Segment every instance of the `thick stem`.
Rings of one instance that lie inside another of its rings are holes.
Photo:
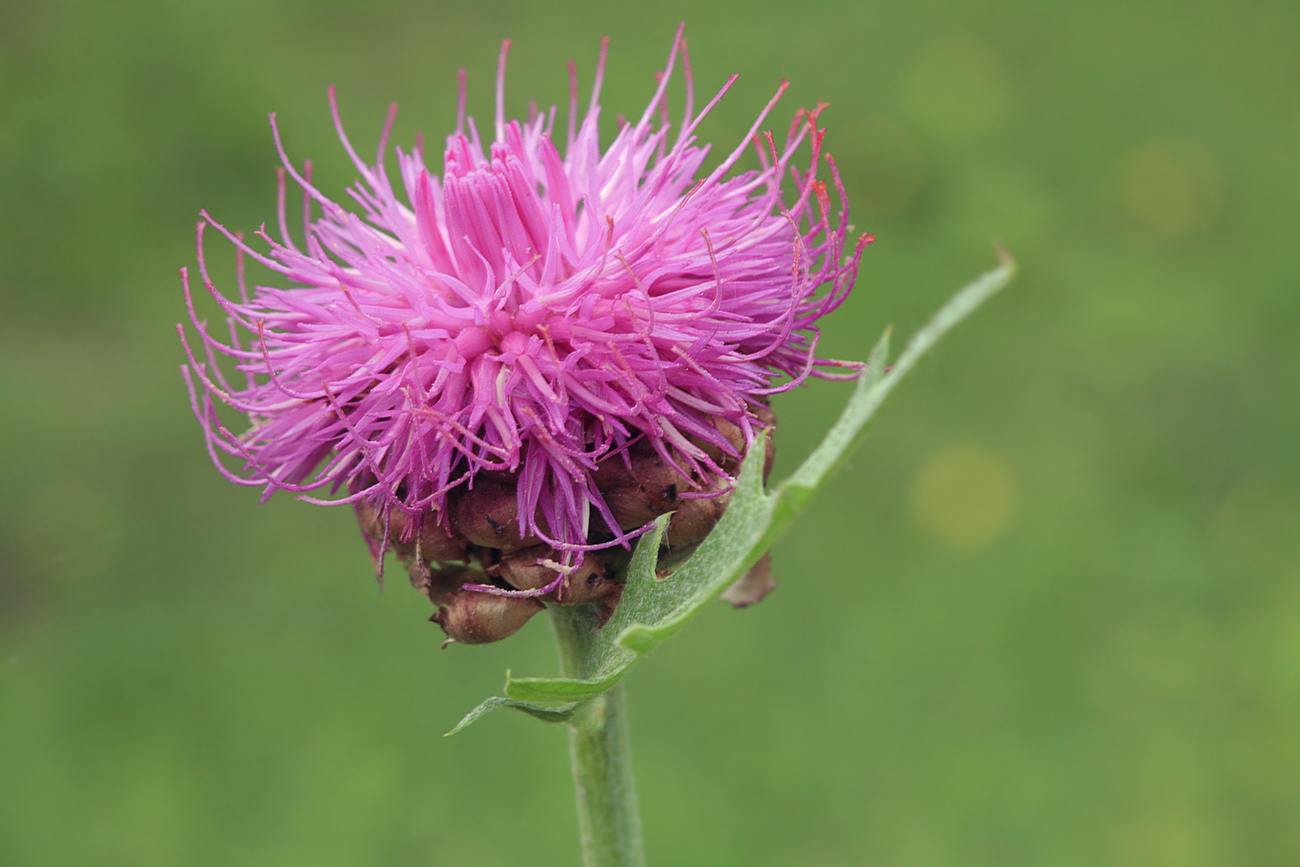
[[[575,783],[584,867],[645,867],[636,794],[632,771],[625,702],[621,686],[616,686],[603,695],[590,700],[570,721],[570,755]],[[587,606],[552,606],[550,610],[564,676],[581,677],[588,674],[590,646],[595,626]]]

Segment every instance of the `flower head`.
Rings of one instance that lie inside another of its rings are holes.
[[[463,71],[457,129],[447,139],[441,176],[427,169],[423,145],[397,150],[395,178],[385,160],[391,112],[373,165],[360,158],[345,135],[332,88],[329,99],[340,138],[360,176],[349,211],[313,186],[309,165],[300,170],[288,159],[272,121],[280,157],[279,239],[260,229],[261,251],[205,214],[199,225],[199,263],[204,283],[229,318],[229,342],[211,336],[189,304],[205,359],[191,352],[186,374],[214,461],[235,482],[358,507],[380,560],[388,544],[425,565],[425,588],[436,584],[423,536],[437,528],[455,544],[539,549],[558,577],[578,571],[588,552],[628,544],[659,511],[627,505],[628,478],[644,495],[646,472],[671,479],[672,501],[724,498],[737,462],[762,425],[767,396],[844,367],[816,357],[817,320],[841,304],[851,288],[865,239],[846,251],[846,210],[834,214],[821,167],[820,109],[797,112],[782,145],[759,131],[786,86],[784,82],[738,147],[705,172],[709,148],[696,138],[698,124],[735,81],[734,77],[697,113],[686,43],[679,32],[648,107],[602,150],[598,130],[605,43],[586,112],[579,116],[576,72],[572,64],[567,131],[556,131],[556,109],[507,122],[502,108],[508,41],[501,50],[493,137],[486,147],[466,109]],[[228,299],[214,288],[204,264],[202,237],[208,225],[290,284],[288,288],[259,286]],[[296,242],[286,220],[285,174],[305,192],[303,238]],[[667,87],[679,65],[685,75],[685,108],[676,127],[668,121]],[[236,436],[217,418],[216,400],[248,415],[250,429]],[[228,383],[215,361],[218,355],[233,357],[244,385]],[[498,587],[500,595],[554,593],[557,576],[544,589]],[[476,521],[497,532],[498,541],[477,539],[468,527]],[[751,146],[760,168],[732,171]],[[222,453],[243,463],[237,471],[221,464]],[[335,499],[308,496],[325,487]],[[510,518],[500,528],[493,508]]]

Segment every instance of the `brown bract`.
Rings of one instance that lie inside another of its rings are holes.
[[[461,589],[442,597],[442,604],[429,619],[441,626],[450,641],[468,644],[483,644],[501,640],[513,634],[545,606],[538,599],[498,596]]]
[[[579,562],[532,534],[521,537],[515,476],[500,472],[484,472],[448,496],[447,511],[412,515],[397,506],[382,511],[366,501],[353,504],[377,571],[389,550],[406,566],[412,584],[437,608],[431,620],[441,625],[450,642],[478,644],[500,640],[514,633],[546,605],[596,605],[601,624],[609,618],[621,597],[629,555],[625,548],[614,546],[584,552]],[[688,460],[669,460],[642,441],[600,462],[591,474],[621,531],[634,533],[661,515],[672,514],[661,541],[658,567],[664,575],[683,563],[714,528],[728,507],[745,448],[744,430],[730,420],[709,419],[731,448],[701,439],[695,443],[726,476],[694,476],[687,470]],[[764,560],[724,597],[739,607],[760,600],[773,585]],[[752,420],[772,428],[777,417],[762,406]],[[588,539],[593,545],[614,540],[613,533],[603,526]],[[763,477],[770,472],[775,453],[769,429]]]

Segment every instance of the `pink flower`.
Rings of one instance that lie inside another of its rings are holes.
[[[816,126],[821,109],[797,112],[783,145],[758,131],[787,85],[783,83],[738,147],[707,174],[702,168],[710,148],[696,141],[697,125],[732,85],[734,77],[697,114],[685,41],[680,30],[649,106],[602,150],[598,138],[604,43],[587,112],[579,117],[574,65],[563,156],[555,144],[556,110],[508,122],[502,113],[507,43],[501,48],[493,137],[485,152],[476,123],[466,116],[463,71],[457,129],[447,140],[441,177],[426,168],[422,143],[396,153],[396,189],[384,159],[392,113],[371,166],[356,154],[344,133],[332,87],[329,98],[338,132],[362,179],[350,191],[352,211],[326,197],[288,158],[271,121],[282,160],[278,239],[260,228],[261,252],[203,212],[199,226],[199,273],[229,320],[229,341],[211,335],[195,313],[185,270],[181,271],[192,319],[201,337],[204,361],[185,343],[190,362],[184,369],[214,462],[231,481],[324,502],[404,512],[407,539],[428,516],[446,526],[449,495],[488,479],[510,479],[517,507],[518,535],[553,546],[571,567],[591,549],[626,543],[645,527],[621,528],[593,474],[599,464],[646,444],[708,497],[726,488],[740,450],[715,421],[731,422],[751,442],[767,397],[816,376],[853,376],[845,364],[816,358],[817,321],[845,300],[867,238],[846,251],[846,206],[835,215],[820,170],[823,131]],[[233,242],[241,258],[239,298],[227,298],[214,288],[204,263],[202,238],[209,224]],[[295,242],[285,216],[285,173],[304,190],[304,238]],[[243,254],[282,275],[289,288],[243,286]],[[679,63],[687,83],[684,113],[675,128],[668,121],[666,90]],[[216,400],[248,416],[250,429],[236,436],[217,417]],[[233,358],[244,384],[226,381],[217,355]],[[732,172],[750,146],[760,168]],[[307,495],[323,487],[336,496],[325,501]],[[844,201],[833,161],[827,155],[830,176]],[[222,464],[223,453],[243,463],[237,471]]]

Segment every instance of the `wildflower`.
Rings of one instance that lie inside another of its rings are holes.
[[[846,364],[816,358],[817,321],[845,300],[867,237],[848,253],[845,209],[834,215],[821,168],[820,107],[797,113],[782,147],[760,129],[787,85],[782,84],[742,142],[709,172],[695,130],[735,80],[735,76],[697,113],[686,43],[679,30],[656,91],[639,120],[621,123],[612,143],[602,151],[597,134],[607,43],[603,43],[589,104],[581,118],[573,63],[564,151],[556,147],[556,109],[507,122],[503,108],[507,41],[500,54],[493,139],[485,149],[474,119],[466,117],[463,70],[456,130],[447,140],[441,177],[427,169],[423,144],[396,152],[396,187],[384,159],[394,112],[383,129],[374,165],[360,159],[344,132],[332,87],[329,101],[340,139],[360,175],[351,212],[327,197],[287,158],[272,114],[272,130],[280,156],[279,239],[261,228],[262,252],[203,212],[198,228],[199,268],[204,283],[228,318],[229,342],[211,335],[196,314],[184,268],[185,296],[204,351],[184,369],[213,460],[230,480],[314,502],[353,504],[381,575],[384,553],[394,549],[438,610],[434,617],[454,639],[474,642],[505,637],[547,602],[613,605],[621,588],[617,573],[631,541],[658,515],[675,512],[665,540],[679,554],[693,549],[724,509],[740,461],[759,430],[775,423],[766,401],[812,376],[851,377]],[[226,236],[238,250],[239,297],[229,299],[215,289],[204,264],[203,235],[208,226]],[[286,175],[303,190],[304,238],[295,242],[286,220]],[[291,286],[245,288],[244,255],[280,274]],[[685,109],[675,130],[669,120],[666,90],[679,63],[685,78]],[[248,416],[249,430],[236,436],[217,417],[217,400]],[[228,383],[216,361],[231,356],[245,384]],[[760,168],[732,172],[751,146]],[[833,161],[827,156],[831,179],[844,200]],[[222,454],[243,462],[237,471],[222,464]]]

